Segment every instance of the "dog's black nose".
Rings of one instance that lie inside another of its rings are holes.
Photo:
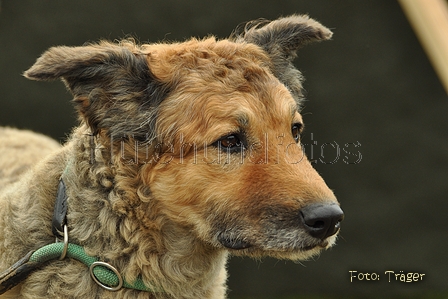
[[[344,214],[339,205],[333,203],[329,204],[319,203],[315,203],[317,204],[312,204],[305,207],[300,210],[301,217],[302,217],[304,226],[310,235],[316,238],[322,239],[322,240],[337,233],[340,228],[340,223],[344,218]]]

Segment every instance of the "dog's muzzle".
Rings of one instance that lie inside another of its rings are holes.
[[[296,250],[307,251],[318,247],[325,248],[330,244],[328,238],[338,233],[341,222],[344,218],[344,213],[337,203],[314,203],[306,206],[297,211],[285,210],[279,210],[275,212],[269,211],[263,217],[258,224],[258,230],[254,227],[251,228],[242,221],[234,221],[235,227],[227,227],[219,231],[217,235],[217,239],[220,244],[229,249],[236,250],[248,249],[253,250],[273,251]]]

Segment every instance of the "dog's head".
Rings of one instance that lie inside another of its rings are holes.
[[[226,248],[237,254],[297,259],[306,258],[333,244],[343,216],[335,197],[304,155],[300,142],[300,135],[304,125],[299,112],[302,98],[302,76],[292,63],[298,49],[310,42],[329,39],[332,34],[328,29],[306,16],[296,15],[276,20],[251,22],[237,30],[228,40],[217,40],[213,37],[201,40],[194,39],[181,43],[137,45],[129,41],[114,44],[106,42],[80,47],[54,47],[43,54],[25,76],[37,80],[50,80],[61,78],[72,93],[82,122],[88,126],[101,145],[109,148],[114,168],[120,170],[120,177],[131,176],[132,186],[126,186],[120,204],[114,205],[119,213],[142,208],[136,201],[150,202],[173,223],[188,229],[202,242],[217,248]],[[130,214],[150,218],[154,210]]]

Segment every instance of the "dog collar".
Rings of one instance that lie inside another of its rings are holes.
[[[108,263],[99,260],[98,258],[87,255],[83,247],[68,242],[68,234],[66,214],[67,214],[68,201],[65,184],[61,177],[59,182],[52,223],[52,231],[56,238],[56,242],[45,246],[35,251],[31,251],[21,259],[5,271],[0,274],[0,294],[4,293],[24,280],[33,272],[39,269],[49,262],[57,259],[61,260],[67,257],[75,259],[86,265],[89,268],[91,277],[99,286],[109,291],[117,291],[123,288],[127,288],[132,289],[149,292],[164,292],[161,290],[156,290],[145,285],[140,275],[131,283],[127,282],[117,269]],[[58,241],[62,238],[63,242]]]

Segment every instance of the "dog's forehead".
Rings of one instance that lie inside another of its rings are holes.
[[[285,92],[286,88],[272,73],[272,62],[270,56],[261,48],[254,44],[242,42],[235,42],[228,40],[216,41],[214,37],[202,40],[193,39],[182,43],[148,45],[147,51],[149,68],[154,75],[163,82],[169,84],[173,92],[182,95],[195,95],[199,97],[208,92],[212,95],[232,96],[237,93],[247,93],[257,94],[261,100],[277,97],[272,93],[284,92],[283,98],[291,98],[290,93]]]
[[[175,131],[195,132],[206,129],[217,131],[233,131],[245,124],[259,124],[289,124],[294,120],[301,121],[298,111],[298,105],[287,88],[271,72],[271,61],[268,55],[262,49],[255,45],[247,43],[237,43],[226,40],[216,41],[213,37],[202,41],[194,40],[178,44],[160,44],[149,49],[148,62],[151,70],[157,78],[167,82],[174,82],[171,94],[161,103],[158,122],[159,129],[170,135]],[[260,119],[270,119],[272,122],[259,122]]]
[[[226,40],[216,40],[214,37],[202,40],[194,39],[181,43],[147,45],[146,50],[148,54],[148,62],[151,70],[157,78],[168,83],[181,83],[187,81],[195,80],[195,85],[211,82],[216,82],[226,80],[232,80],[234,85],[239,81],[238,76],[242,79],[249,79],[256,74],[260,75],[270,70],[271,59],[264,50],[254,44],[237,42]]]

